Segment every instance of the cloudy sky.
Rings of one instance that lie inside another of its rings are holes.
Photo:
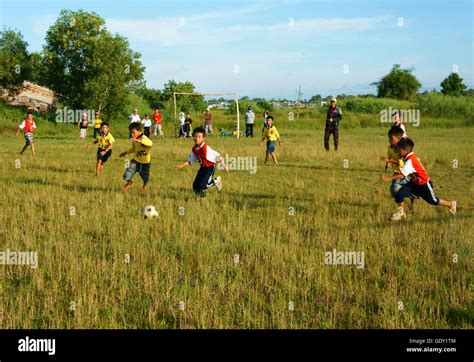
[[[132,49],[141,53],[143,62],[146,67],[145,78],[149,87],[161,88],[167,80],[192,81],[200,92],[237,92],[241,95],[294,98],[300,85],[305,99],[315,94],[325,95],[371,93],[376,89],[369,84],[376,81],[396,63],[415,68],[415,74],[426,89],[439,88],[439,84],[455,67],[469,86],[473,88],[473,2],[469,0],[426,0],[399,1],[365,0],[360,1],[272,0],[235,1],[179,0],[175,1],[73,0],[0,0],[0,20],[2,27],[10,27],[21,31],[31,51],[41,50],[48,27],[54,23],[61,9],[94,11],[106,20],[107,28],[128,38]]]

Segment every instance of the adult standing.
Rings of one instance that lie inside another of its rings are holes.
[[[140,117],[138,113],[138,109],[134,109],[132,114],[128,116],[130,123],[130,124],[135,123],[141,123],[141,121]],[[129,138],[131,138],[131,133],[129,133]]]
[[[180,112],[178,120],[179,120],[179,133],[178,138],[186,136],[185,135],[184,130],[185,120],[185,116],[184,112]]]
[[[204,115],[204,120],[205,126],[204,126],[206,133],[206,135],[212,134],[212,117],[211,113],[209,109],[207,109]]]
[[[246,137],[253,137],[253,127],[255,119],[255,115],[251,107],[248,107],[248,109],[246,113],[245,114],[246,134]]]
[[[333,98],[327,112],[326,121],[325,133],[324,138],[324,144],[326,151],[330,151],[329,141],[331,134],[333,134],[334,144],[336,152],[338,148],[338,141],[339,123],[342,118],[342,112],[341,108],[337,106],[337,102],[336,98]]]
[[[84,111],[83,113],[82,111],[81,119],[78,123],[78,128],[80,131],[80,138],[83,139],[85,138],[87,134],[87,130],[89,121],[88,113]]]

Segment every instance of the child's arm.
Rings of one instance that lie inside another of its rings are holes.
[[[219,156],[216,161],[216,163],[222,163],[224,167],[224,171],[227,173],[229,172],[229,168],[224,162],[224,158],[223,160],[222,156]]]
[[[388,175],[383,175],[381,176],[381,180],[386,182],[402,178],[406,177],[404,175],[400,173],[392,176]]]
[[[19,136],[18,135],[21,130],[21,129],[19,126],[16,132],[15,136]]]
[[[283,144],[280,137],[277,138],[277,139],[279,143],[280,146],[283,146]]]
[[[387,157],[381,156],[380,155],[380,160],[383,161],[385,161],[387,163],[393,163],[397,164],[400,162],[395,160],[394,160]]]
[[[97,143],[98,143],[98,140],[96,139],[92,141],[92,144],[90,142],[86,147],[86,149],[89,150],[92,145]]]
[[[128,154],[133,153],[134,151],[133,147],[128,150],[121,153],[120,153],[119,157],[123,157]]]
[[[175,170],[179,170],[183,168],[192,165],[188,162],[190,161],[186,161],[185,163],[181,164],[175,166]]]

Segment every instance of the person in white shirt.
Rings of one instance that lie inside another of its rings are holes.
[[[180,112],[179,117],[179,134],[178,138],[186,136],[185,135],[184,130],[185,118],[185,114],[184,112]]]
[[[246,137],[253,137],[253,127],[255,119],[255,115],[251,107],[248,107],[248,111],[245,114],[246,133]]]
[[[141,121],[140,117],[138,113],[138,109],[134,109],[132,115],[131,113],[128,117],[130,122],[130,124],[135,123],[141,123]],[[129,133],[129,140],[131,137],[131,133]]]
[[[146,114],[145,116],[145,120],[144,118],[141,123],[142,123],[144,128],[144,132],[145,136],[149,137],[150,135],[150,131],[152,123],[151,119],[150,118],[149,114]]]

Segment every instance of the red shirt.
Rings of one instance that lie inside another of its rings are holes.
[[[204,143],[200,144],[202,145],[197,145],[193,146],[192,151],[189,157],[188,162],[192,165],[196,160],[200,163],[201,167],[205,167],[205,168],[213,166],[217,161],[220,156],[220,154]]]
[[[430,179],[428,174],[418,159],[412,151],[404,157],[404,165],[400,172],[406,177],[409,177],[410,181],[411,181],[415,184],[420,186],[428,183]]]
[[[35,127],[36,128],[35,122],[34,120],[30,121],[29,119],[25,119],[20,126],[20,128],[22,128],[25,134],[26,133],[32,133],[32,131]]]
[[[158,114],[156,113],[152,115],[153,119],[153,123],[160,124],[161,124],[162,120],[162,115],[158,113]]]

